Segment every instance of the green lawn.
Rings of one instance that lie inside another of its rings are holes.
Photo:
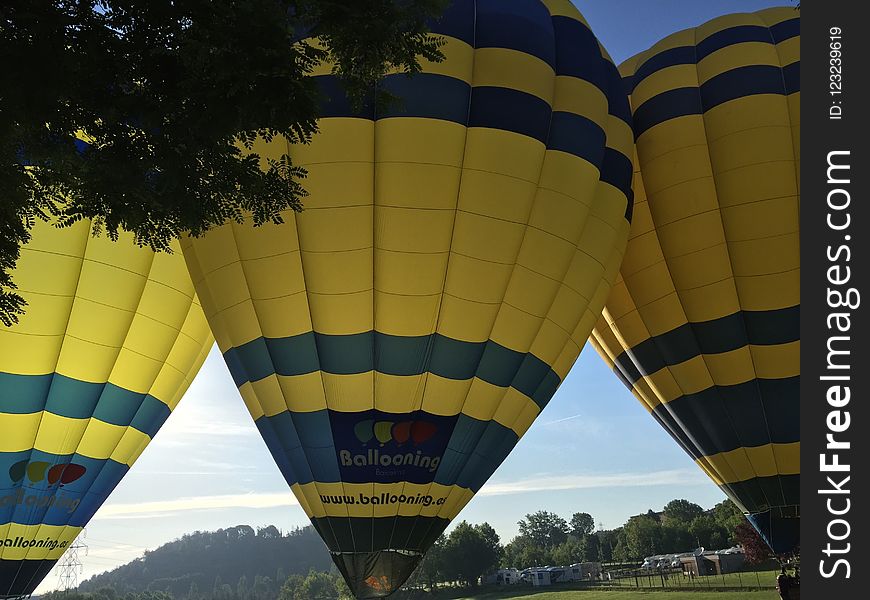
[[[527,589],[525,594],[518,595],[513,593],[488,592],[469,596],[458,596],[455,600],[499,600],[509,598],[522,598],[530,600],[778,600],[778,596],[774,590],[764,591],[752,591],[748,590],[724,592],[704,591],[670,591],[586,590],[535,592]]]
[[[600,589],[550,591],[537,591],[531,588],[523,586],[519,589],[505,589],[468,594],[443,592],[436,595],[423,594],[409,597],[414,598],[438,600],[498,600],[516,598],[531,600],[778,600],[778,596],[773,589],[762,591],[743,590],[731,591],[675,590],[663,591]]]

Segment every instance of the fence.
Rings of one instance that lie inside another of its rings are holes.
[[[686,574],[681,569],[677,568],[672,570],[652,570],[640,569],[616,571],[609,571],[611,579],[601,583],[610,587],[625,587],[655,589],[669,588],[674,589],[743,589],[747,588],[758,589],[773,589],[776,584],[776,577],[779,571],[744,571],[732,573],[709,575],[702,575]]]

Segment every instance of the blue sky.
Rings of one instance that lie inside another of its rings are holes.
[[[617,380],[591,347],[587,346],[556,395],[501,467],[459,517],[473,522],[489,521],[505,542],[517,534],[517,523],[526,513],[545,508],[568,518],[575,511],[589,512],[605,529],[619,526],[631,515],[662,507],[669,499],[686,498],[707,508],[725,498]],[[120,565],[185,533],[243,524],[258,526],[273,524],[284,530],[309,523],[281,477],[243,404],[219,353],[214,349],[175,413],[86,529],[84,541],[89,547],[80,579]],[[645,49],[664,36],[726,13],[752,11],[788,3],[782,0],[574,0],[617,63]],[[37,591],[42,593],[58,586],[56,569]]]

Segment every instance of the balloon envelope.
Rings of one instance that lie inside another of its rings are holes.
[[[636,207],[629,241],[620,275],[592,337],[593,344],[642,403],[747,516],[776,552],[791,552],[799,543],[799,98],[799,11],[780,7],[751,14],[728,15],[667,38],[620,66],[631,96],[639,173],[635,174]]]
[[[201,365],[213,341],[180,252],[159,254],[133,246],[132,236],[122,235],[118,242],[90,237],[90,224],[84,221],[63,230],[38,221],[31,241],[23,247],[13,277],[28,305],[18,325],[0,328],[0,598],[30,595],[133,464],[173,409]]]
[[[354,110],[327,67],[317,77],[326,98],[319,132],[309,146],[289,147],[294,163],[307,168],[305,211],[286,215],[284,225],[231,224],[182,245],[208,318],[234,379],[276,462],[355,594],[361,598],[386,596],[402,584],[428,548],[501,463],[552,396],[584,345],[618,270],[630,220],[631,138],[627,100],[617,71],[571,2],[465,0],[454,3],[433,29],[445,38],[445,62],[427,65],[419,76],[390,75],[383,85],[400,100],[386,110]],[[285,140],[257,146],[262,156],[276,157],[289,149]]]

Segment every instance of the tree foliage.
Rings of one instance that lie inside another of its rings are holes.
[[[663,517],[667,520],[672,520],[684,523],[690,523],[696,518],[703,514],[704,510],[701,506],[684,499],[675,499],[666,504],[663,510]]]
[[[120,229],[134,233],[138,243],[162,251],[183,231],[197,236],[211,227],[250,214],[254,223],[281,222],[281,211],[301,209],[304,170],[294,166],[287,155],[265,159],[252,150],[255,139],[282,136],[294,144],[307,142],[316,130],[320,94],[312,74],[320,63],[330,65],[355,103],[363,103],[378,80],[390,70],[418,73],[423,60],[441,61],[440,38],[428,34],[427,21],[441,13],[448,0],[246,0],[10,0],[0,5],[0,53],[5,58],[0,80],[0,258],[0,320],[9,326],[23,310],[23,299],[15,293],[10,273],[36,219],[51,220],[62,226],[87,218],[115,239]]]
[[[552,512],[542,510],[528,515],[518,523],[520,535],[525,537],[538,546],[546,548],[555,546],[564,542],[567,538],[569,527],[565,519]]]
[[[576,536],[580,537],[588,535],[592,533],[595,527],[594,519],[589,513],[581,512],[577,512],[572,515],[570,522],[570,533]]]
[[[442,573],[448,581],[459,581],[471,586],[476,585],[479,578],[491,571],[498,565],[502,553],[502,549],[498,535],[489,524],[471,525],[465,521],[461,521],[448,535],[443,546]]]
[[[189,597],[194,585],[197,595],[218,600],[274,600],[286,577],[285,573],[304,575],[310,570],[325,571],[330,569],[332,562],[320,537],[310,526],[284,534],[272,526],[261,528],[257,532],[247,524],[211,532],[196,532],[166,544],[125,565],[94,577],[82,583],[79,588],[82,592],[96,592],[103,588],[112,588],[123,594],[149,591],[163,591],[179,599]]]
[[[273,526],[254,528],[242,525],[213,532],[197,532],[165,545],[128,564],[85,581],[78,590],[87,596],[68,600],[343,600],[351,596],[318,535],[310,526],[285,534]],[[499,567],[523,569],[538,566],[564,566],[588,561],[637,563],[646,556],[690,551],[699,545],[715,550],[738,542],[743,545],[748,563],[758,563],[770,557],[770,550],[733,503],[727,500],[688,521],[672,518],[657,519],[653,511],[632,517],[620,528],[581,534],[569,529],[567,522],[555,513],[540,511],[525,516],[520,534],[504,546],[492,525],[459,522],[448,535],[441,535],[426,554],[407,584],[418,594],[420,588],[435,589],[442,583],[472,586]],[[572,518],[571,522],[594,523],[590,518]]]

